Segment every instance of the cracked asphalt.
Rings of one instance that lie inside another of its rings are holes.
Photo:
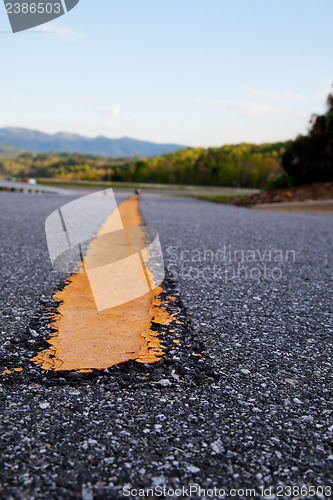
[[[331,214],[280,213],[233,207],[195,200],[142,194],[140,209],[146,223],[159,231],[168,273],[164,284],[165,296],[172,295],[177,299],[168,306],[181,322],[171,336],[167,327],[155,326],[167,348],[165,358],[152,366],[131,362],[91,374],[69,373],[43,373],[28,360],[45,346],[49,334],[48,311],[57,312],[52,295],[64,285],[66,277],[52,270],[48,257],[44,232],[44,220],[55,209],[73,198],[67,196],[0,193],[1,257],[1,334],[0,371],[22,368],[19,372],[1,376],[0,387],[1,423],[1,499],[109,499],[126,497],[141,498],[140,489],[154,488],[149,497],[184,498],[250,498],[245,489],[253,489],[252,498],[331,498],[333,489],[333,458],[332,357],[333,353],[332,268],[333,218]]]

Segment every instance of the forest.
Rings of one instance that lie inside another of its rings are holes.
[[[15,157],[3,156],[0,160],[0,176],[8,178],[13,177],[22,178],[27,177],[61,179],[73,180],[138,182],[168,184],[180,184],[214,186],[231,186],[263,188],[279,179],[284,173],[281,163],[282,156],[290,144],[289,142],[268,143],[259,145],[245,143],[212,148],[185,148],[173,153],[147,158],[115,158],[77,154],[57,153],[34,154],[26,152]]]

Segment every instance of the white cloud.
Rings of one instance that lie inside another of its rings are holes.
[[[263,99],[276,100],[304,100],[305,96],[301,94],[296,93],[282,92],[271,91],[261,90],[244,87],[242,88],[247,92],[251,93]]]
[[[111,117],[109,116],[115,117],[119,116],[121,113],[121,107],[118,105],[113,105],[111,109],[107,109],[101,112],[101,116],[102,116]]]
[[[319,81],[322,83],[327,84],[327,85],[332,86],[333,84],[333,78],[321,78]]]
[[[113,116],[119,116],[121,111],[121,109],[119,105],[114,105],[116,106],[113,106],[112,110]]]
[[[76,133],[90,137],[96,137],[100,135],[113,136],[121,136],[121,131],[119,131],[119,127],[109,122],[108,123],[101,121],[81,121],[63,123],[59,126],[60,125],[53,127],[58,129],[69,131],[67,132],[72,133]]]
[[[315,98],[325,100],[325,102],[328,95],[333,93],[333,79],[321,79],[320,81],[326,85],[322,86],[324,85],[321,85],[321,89],[318,93],[314,95]]]
[[[94,103],[98,102],[98,99],[90,96],[83,96],[79,97],[79,99],[80,101],[90,103]]]
[[[323,101],[325,101],[328,96],[329,93],[333,93],[332,92],[330,89],[325,92],[322,92],[314,95],[313,97],[317,99],[319,99]]]
[[[78,40],[83,38],[83,35],[62,26],[56,24],[52,25],[51,26],[47,24],[48,25],[42,25],[37,27],[33,30],[32,31],[45,33],[60,39],[67,40]]]
[[[207,100],[198,100],[198,104],[215,110],[224,113],[236,114],[243,117],[256,119],[264,121],[277,122],[306,119],[309,117],[308,113],[300,111],[281,108],[270,106],[238,101],[229,101]]]

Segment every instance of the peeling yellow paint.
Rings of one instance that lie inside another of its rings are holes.
[[[4,370],[1,374],[2,376],[7,375],[9,375],[13,373],[14,372],[22,372],[23,370],[24,369],[20,367],[18,368],[14,368],[13,371],[9,370]]]
[[[160,342],[156,332],[151,330],[152,323],[167,325],[176,320],[160,307],[161,303],[159,296],[163,290],[159,287],[132,301],[109,309],[97,311],[87,274],[84,272],[73,275],[69,280],[69,284],[60,292],[54,295],[54,300],[61,302],[58,311],[61,316],[53,320],[50,326],[57,328],[57,332],[48,339],[50,346],[31,360],[43,369],[59,371],[66,370],[77,370],[83,372],[88,372],[92,369],[104,369],[119,363],[130,360],[135,360],[141,363],[152,363],[158,361],[164,354],[164,347]],[[93,259],[96,265],[96,254],[103,260],[110,250],[105,244],[105,239],[97,237],[114,230],[117,215],[115,210],[107,219],[95,238],[89,246],[84,264],[87,268]],[[121,203],[118,208],[124,226],[140,226],[141,220],[138,209],[138,197],[135,196]],[[144,279],[148,282],[143,274],[133,275],[133,281],[124,285],[130,287]],[[98,279],[104,279],[102,273]],[[119,253],[123,251],[119,245]]]

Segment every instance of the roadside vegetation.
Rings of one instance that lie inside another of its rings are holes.
[[[283,170],[281,166],[281,157],[290,142],[282,143],[255,145],[251,144],[228,145],[218,148],[194,148],[182,149],[174,153],[150,158],[112,158],[75,154],[34,154],[26,152],[15,157],[8,157],[0,159],[0,176],[5,177],[38,177],[54,179],[98,181],[193,185],[263,188],[283,175]]]

